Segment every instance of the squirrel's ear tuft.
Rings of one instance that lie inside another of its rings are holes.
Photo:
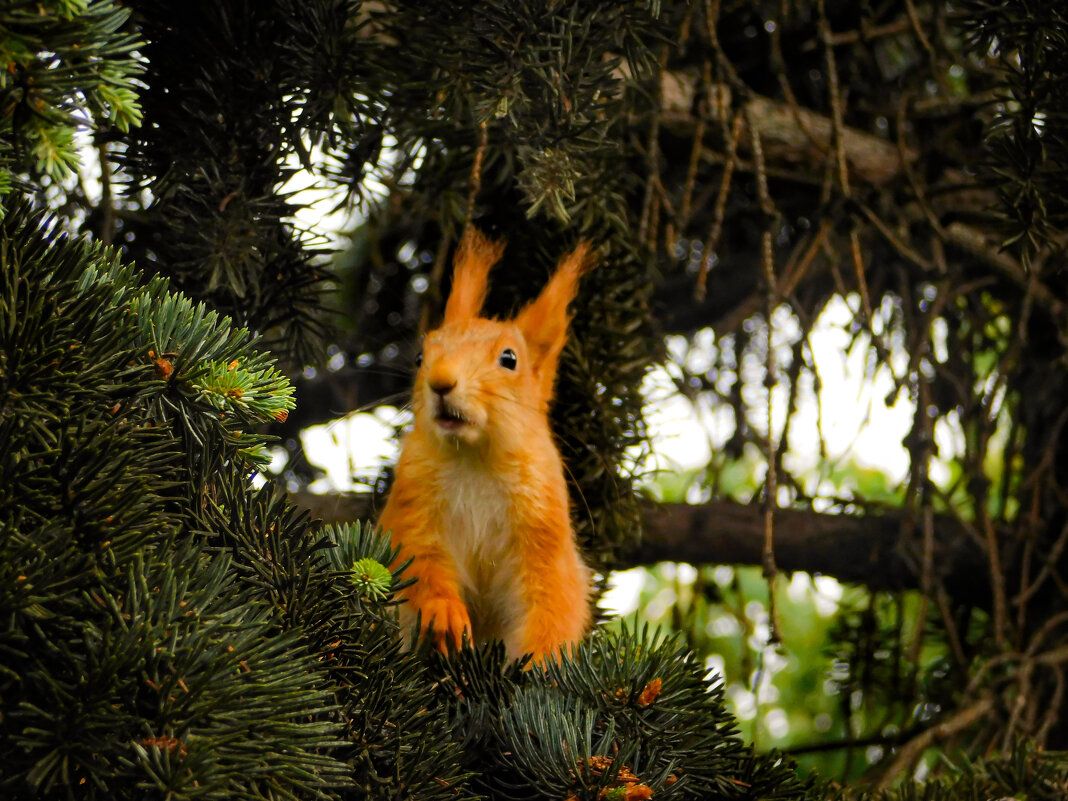
[[[492,241],[471,225],[466,227],[456,252],[452,288],[445,308],[444,317],[445,324],[478,317],[486,296],[488,272],[501,257],[505,246],[504,241]]]
[[[531,355],[532,367],[537,376],[541,389],[542,399],[547,402],[551,396],[559,357],[566,343],[569,318],[567,310],[577,291],[579,277],[596,265],[595,256],[588,242],[581,241],[575,249],[561,259],[552,277],[537,298],[521,310],[514,320],[522,332]]]

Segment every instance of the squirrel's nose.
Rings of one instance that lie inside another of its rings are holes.
[[[447,365],[439,363],[432,370],[428,378],[428,383],[433,392],[434,392],[443,398],[457,386],[457,378],[453,370],[447,369]]]
[[[436,380],[432,379],[430,382],[430,387],[434,392],[443,397],[448,394],[455,388],[456,384],[455,380],[447,379]]]

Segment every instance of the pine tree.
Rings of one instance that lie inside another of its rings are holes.
[[[456,798],[478,787],[497,797],[642,797],[633,793],[669,791],[678,797],[803,798],[804,788],[785,764],[753,756],[736,737],[717,691],[676,643],[633,632],[598,635],[562,665],[543,672],[505,666],[500,647],[429,660],[418,652],[406,653],[389,605],[403,578],[385,568],[397,554],[370,526],[317,529],[268,485],[255,491],[248,482],[264,438],[245,430],[291,408],[290,388],[263,352],[250,349],[248,332],[169,289],[165,278],[146,279],[102,247],[64,238],[40,213],[15,202],[0,225],[5,285],[2,297],[3,485],[9,490],[0,509],[0,563],[4,570],[0,742],[5,755],[0,784],[12,797],[136,798],[147,792],[168,797]]]
[[[299,792],[344,781],[343,766],[322,752],[339,734],[328,713],[334,702],[326,675],[296,631],[283,631],[266,604],[241,598],[231,557],[195,533],[195,514],[222,488],[247,482],[249,460],[262,438],[238,430],[281,413],[290,405],[287,383],[263,355],[247,350],[248,332],[234,331],[217,314],[168,291],[164,281],[145,282],[111,252],[63,236],[25,203],[12,203],[2,223],[4,333],[0,359],[4,402],[0,563],[4,571],[0,746],[5,754],[0,779],[6,794],[130,797],[142,786],[184,794],[201,784],[218,794],[244,786],[251,792]]]
[[[388,569],[397,552],[369,524],[322,528],[289,504],[270,483],[256,490],[251,479],[266,460],[264,427],[293,409],[292,388],[266,348],[273,344],[290,363],[308,358],[322,319],[315,316],[326,274],[303,237],[284,222],[291,210],[276,192],[287,171],[281,160],[343,136],[356,140],[352,90],[336,84],[335,68],[300,43],[313,36],[333,56],[356,43],[355,9],[341,3],[269,5],[203,4],[206,32],[181,25],[189,6],[154,5],[127,17],[106,4],[79,6],[86,15],[111,10],[110,29],[77,29],[94,46],[126,25],[116,42],[90,57],[98,71],[61,87],[57,105],[91,107],[97,72],[128,63],[135,45],[145,58],[144,126],[125,140],[95,122],[104,163],[114,151],[125,182],[112,214],[89,219],[107,241],[125,240],[147,274],[114,251],[61,232],[65,224],[11,195],[0,228],[4,283],[0,351],[4,500],[0,508],[0,564],[3,568],[0,691],[0,785],[9,797],[464,798],[481,791],[500,797],[638,797],[645,791],[691,797],[743,788],[783,786],[782,797],[801,798],[804,790],[787,766],[754,757],[734,735],[719,695],[677,645],[642,634],[604,635],[549,673],[503,665],[499,648],[440,657],[406,649],[391,608],[404,574]],[[581,171],[556,175],[549,150],[529,153],[534,180],[558,182],[552,212],[563,217]],[[12,162],[20,185],[71,193],[62,172]],[[614,68],[592,53],[590,92]],[[47,21],[64,21],[73,9],[41,9]],[[575,156],[597,157],[598,143],[581,141]],[[550,729],[532,735],[527,728],[549,712]],[[591,381],[596,371],[578,362],[571,369]],[[52,117],[58,141],[72,123]],[[130,68],[115,81],[134,92]],[[335,81],[333,96],[315,79]],[[33,55],[45,60],[45,37]]]
[[[17,176],[38,176],[55,181],[68,177],[79,162],[74,132],[88,123],[125,134],[142,119],[134,82],[142,70],[134,54],[141,41],[126,25],[130,13],[113,0],[57,0],[53,2],[6,2],[0,10],[0,55],[4,68],[0,73],[0,94],[5,102],[0,131],[0,195],[9,192],[13,186],[32,187],[32,183]]]
[[[645,630],[600,628],[557,666],[506,664],[499,646],[442,655],[411,647],[396,621],[394,593],[407,581],[390,540],[367,521],[324,527],[263,479],[269,452],[308,385],[286,378],[325,363],[329,342],[352,365],[398,371],[448,293],[448,258],[463,226],[472,222],[508,240],[508,281],[495,280],[489,311],[507,313],[539,287],[555,258],[581,236],[599,243],[602,263],[586,280],[552,419],[569,468],[581,541],[602,573],[635,547],[642,514],[633,482],[646,435],[640,382],[663,347],[659,329],[685,314],[773,318],[778,262],[839,247],[875,254],[854,278],[869,304],[903,265],[946,265],[942,244],[925,255],[899,238],[928,224],[905,218],[892,230],[860,222],[897,209],[899,195],[927,203],[916,173],[883,163],[892,146],[871,132],[854,153],[856,126],[878,129],[880,113],[863,104],[844,122],[840,96],[820,101],[822,81],[837,78],[834,31],[856,26],[847,73],[859,86],[886,88],[870,76],[920,61],[915,41],[889,54],[868,40],[890,36],[867,18],[882,12],[786,3],[778,20],[757,3],[659,4],[577,0],[414,3],[60,0],[0,3],[0,193],[0,771],[0,793],[9,798],[286,798],[808,799],[840,797],[840,790],[799,778],[788,758],[756,752],[739,738],[718,682],[680,640]],[[1009,87],[1012,100],[985,130],[959,136],[989,157],[979,175],[1001,205],[1005,246],[1036,276],[972,275],[966,259],[949,260],[962,285],[1011,285],[1011,302],[1058,309],[1059,295],[1038,281],[1058,264],[1063,216],[1057,49],[1065,24],[1057,4],[964,2],[969,19],[942,38],[977,59],[997,43],[1022,59],[969,73],[978,86]],[[1023,745],[952,771],[955,777],[870,798],[1056,797],[1066,784],[1063,761]],[[324,241],[292,221],[299,205],[282,187],[302,169],[368,213],[349,260],[330,261]],[[785,54],[809,70],[808,96],[784,98],[807,144],[776,140],[754,115],[784,73],[780,26],[796,33]],[[1004,345],[995,303],[985,302],[990,324],[978,327],[958,308],[951,334],[976,366]],[[731,453],[757,444],[767,454],[771,503],[780,454],[751,427],[737,380],[728,401],[739,422]],[[797,288],[798,306],[814,317],[841,278],[837,264]],[[915,683],[930,703],[960,701],[941,664]],[[739,373],[756,337],[742,323],[716,367]],[[90,139],[101,168],[99,198],[76,178]],[[912,513],[933,509],[924,477],[909,487]],[[1056,440],[1063,427],[1036,413],[1029,436]],[[880,650],[858,637],[854,669]],[[903,4],[909,35],[922,40],[913,3]],[[948,31],[940,4],[917,4]],[[679,381],[691,391],[712,379],[688,373]],[[861,309],[856,330],[872,329],[872,309]],[[994,710],[999,684],[978,700]],[[379,397],[406,377],[381,379]],[[994,675],[1015,689],[1021,672]],[[926,42],[932,70],[944,55]],[[988,658],[991,634],[973,646]]]

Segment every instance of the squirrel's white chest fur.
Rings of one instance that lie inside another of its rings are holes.
[[[437,487],[444,512],[443,538],[456,566],[459,580],[477,640],[502,639],[511,630],[520,611],[513,534],[509,521],[514,489],[505,481],[479,464],[459,464],[441,476]]]

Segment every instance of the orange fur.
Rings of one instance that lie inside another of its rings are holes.
[[[567,338],[567,306],[574,296],[579,277],[590,265],[590,250],[585,243],[563,258],[542,293],[510,322],[480,318],[488,273],[504,249],[471,230],[458,248],[453,285],[442,326],[427,336],[413,394],[414,426],[405,438],[393,488],[379,523],[400,546],[400,559],[414,559],[409,573],[419,580],[403,593],[402,622],[411,623],[418,613],[440,649],[467,634],[474,643],[502,639],[510,658],[533,652],[536,661],[554,657],[581,638],[590,623],[590,573],[575,544],[562,461],[550,432],[547,414],[558,360]],[[506,348],[516,354],[515,370],[500,362]]]
[[[491,241],[475,228],[469,226],[465,231],[456,253],[453,285],[445,308],[444,319],[446,323],[477,317],[483,305],[487,289],[487,279],[489,271],[502,255],[505,243]]]

